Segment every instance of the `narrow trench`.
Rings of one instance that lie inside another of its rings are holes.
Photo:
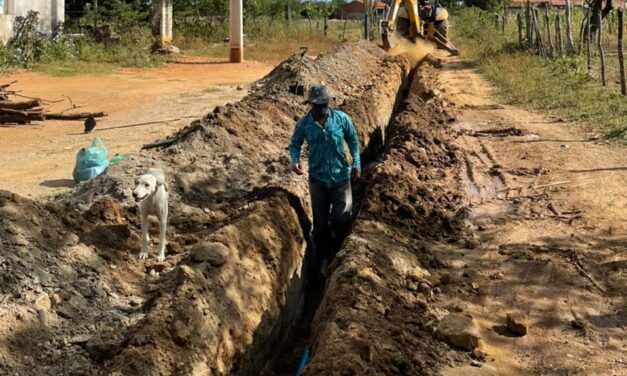
[[[325,294],[325,281],[319,278],[312,255],[311,250],[308,246],[303,264],[303,272],[302,311],[289,331],[285,341],[278,344],[276,352],[267,366],[268,372],[263,374],[278,376],[297,375],[300,366],[304,361],[306,349],[311,352],[312,325],[313,320]],[[383,136],[380,132],[372,136],[362,155],[362,163],[363,167],[362,176],[368,177],[368,171],[384,152],[384,141]],[[414,66],[411,70],[399,90],[391,117],[385,129],[387,129],[404,107],[403,103],[409,93],[409,85],[413,80],[418,66]],[[353,184],[353,198],[356,218],[368,184],[365,177]]]

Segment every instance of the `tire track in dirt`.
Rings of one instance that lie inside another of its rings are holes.
[[[458,108],[459,145],[469,158],[474,179],[486,185],[486,189],[468,190],[471,213],[470,220],[478,240],[473,249],[442,248],[436,254],[443,260],[458,266],[458,273],[467,275],[465,282],[476,287],[469,295],[459,294],[452,299],[463,305],[479,322],[489,365],[501,375],[586,375],[593,374],[616,375],[626,374],[622,355],[627,345],[627,336],[624,330],[627,319],[627,278],[623,275],[627,260],[627,196],[625,192],[627,173],[624,163],[625,147],[605,143],[586,133],[583,127],[491,102],[489,85],[456,58],[445,62],[441,77],[447,96]],[[523,337],[512,337],[505,326],[505,315],[510,312],[521,312],[528,317],[529,333]],[[495,164],[503,178],[492,179]],[[490,160],[489,164],[482,163],[475,155],[483,155]],[[448,374],[466,374],[460,370],[451,369]],[[608,292],[602,294],[597,285]],[[486,190],[497,194],[486,195]]]

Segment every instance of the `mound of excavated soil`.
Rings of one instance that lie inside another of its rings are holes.
[[[410,68],[406,59],[388,56],[372,44],[362,42],[341,47],[312,61],[306,58],[298,79],[299,57],[289,59],[260,81],[249,96],[237,103],[218,108],[174,136],[176,143],[166,149],[146,151],[109,169],[106,174],[80,186],[76,191],[45,204],[3,192],[0,197],[0,274],[4,280],[0,292],[3,340],[0,344],[0,373],[23,374],[97,374],[152,375],[245,373],[263,360],[254,356],[260,349],[271,348],[267,339],[277,335],[277,318],[288,301],[287,287],[300,278],[309,222],[306,179],[290,174],[286,149],[295,119],[306,111],[302,98],[289,93],[287,89],[299,79],[305,85],[324,81],[338,100],[337,104],[353,117],[364,149],[376,150],[385,138],[384,128],[388,123]],[[166,262],[158,264],[154,257],[141,262],[135,255],[139,249],[139,226],[136,207],[129,201],[134,175],[153,167],[163,168],[168,178],[171,211]]]

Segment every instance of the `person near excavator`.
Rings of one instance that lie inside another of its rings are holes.
[[[289,147],[292,169],[298,175],[305,174],[300,158],[302,144],[306,141],[308,149],[308,165],[309,185],[313,215],[313,236],[316,258],[320,266],[321,275],[326,276],[328,263],[342,241],[349,233],[352,220],[352,196],[351,179],[359,178],[361,173],[358,137],[351,119],[347,114],[339,110],[329,108],[330,97],[327,88],[323,85],[315,85],[310,88],[306,102],[311,106],[311,110],[296,123]],[[352,161],[350,163],[344,150],[344,140],[348,146]]]
[[[436,1],[435,7],[434,8],[429,0],[419,0],[419,11],[421,18],[429,22],[433,22],[436,30],[442,38],[443,41],[448,41],[448,30],[449,26],[448,19],[448,13],[446,9],[442,7],[440,3]]]
[[[459,54],[458,49],[449,41],[448,36],[449,23],[448,18],[448,11],[436,0],[434,7],[430,0],[419,0],[418,5],[418,15],[424,23],[424,30],[420,30],[424,35],[431,35],[430,40],[434,41],[438,47],[447,50],[453,55]],[[406,9],[404,6],[399,9],[398,16],[396,20],[396,30],[402,35],[407,36],[410,32],[411,21]],[[434,35],[430,34],[429,29],[430,25],[433,25]]]

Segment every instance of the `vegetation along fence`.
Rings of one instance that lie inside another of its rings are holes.
[[[624,18],[625,2],[613,0],[586,0],[581,7],[573,7],[573,0],[565,0],[564,6],[551,6],[551,2],[546,2],[537,7],[528,0],[525,6],[518,9],[506,8],[503,14],[495,13],[495,27],[505,33],[509,24],[516,24],[518,49],[532,51],[547,59],[557,58],[569,55],[585,55],[585,71],[589,76],[598,78],[603,86],[617,86],[623,95],[627,95],[623,44],[625,23]]]

